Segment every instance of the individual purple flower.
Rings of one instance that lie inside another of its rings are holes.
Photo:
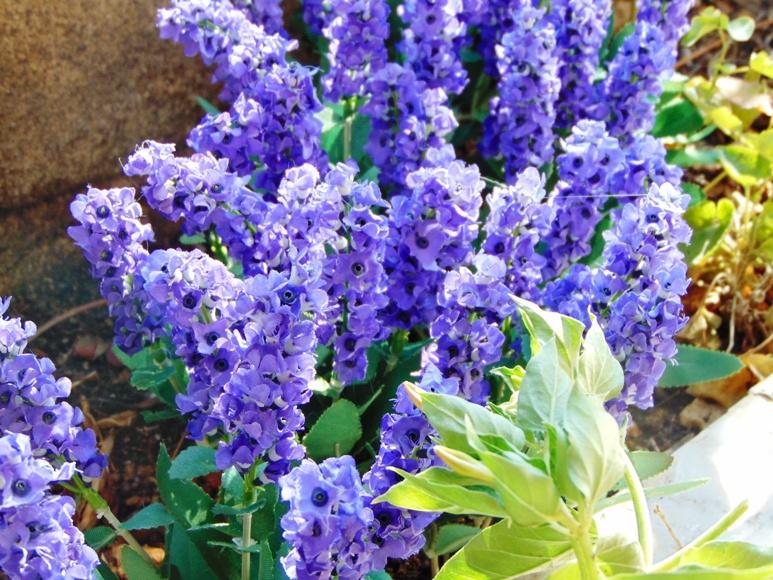
[[[290,551],[281,561],[287,575],[292,578],[304,579],[319,578],[337,578],[355,580],[363,577],[377,566],[370,554],[374,547],[368,534],[373,524],[373,513],[366,503],[368,499],[352,456],[344,456],[339,458],[330,458],[318,464],[307,459],[279,480],[282,500],[289,504],[289,510],[282,518],[283,536],[290,546]]]
[[[411,69],[394,63],[390,63],[369,79],[367,91],[371,99],[362,107],[361,112],[371,117],[371,131],[365,149],[380,170],[379,179],[383,186],[398,190],[405,186],[407,176],[422,166],[429,151],[435,148],[442,148],[445,143],[444,138],[456,128],[457,123],[449,106],[446,93],[441,89],[431,89],[418,79]]]
[[[556,117],[555,104],[560,92],[559,67],[555,28],[549,19],[544,17],[544,10],[523,6],[511,15],[514,23],[512,29],[504,34],[496,47],[497,65],[499,76],[499,96],[491,100],[491,112],[484,122],[484,132],[479,149],[485,157],[503,156],[506,180],[512,181],[519,172],[529,166],[540,166],[551,161],[553,156],[554,128]]]
[[[460,94],[467,83],[467,74],[461,62],[460,52],[466,41],[467,28],[464,16],[464,6],[462,0],[408,0],[399,7],[398,13],[406,25],[400,47],[402,53],[418,79],[431,88],[441,88],[448,94]]]
[[[326,19],[323,34],[329,41],[328,53],[329,71],[322,79],[325,97],[332,101],[362,95],[368,78],[384,67],[388,58],[386,44],[390,32],[388,19],[390,9],[386,0],[331,0],[329,10],[325,11]]]

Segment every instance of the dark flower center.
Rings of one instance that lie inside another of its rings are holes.
[[[182,303],[185,308],[190,309],[194,308],[197,303],[196,297],[191,293],[187,293],[183,298]]]
[[[429,242],[425,237],[421,236],[417,236],[416,239],[416,243],[417,247],[421,249],[425,249],[429,246]]]
[[[215,184],[211,187],[211,191],[216,194],[222,192],[223,188],[221,184]]]
[[[496,254],[500,254],[504,252],[505,248],[505,247],[504,243],[500,241],[495,246],[494,250]]]
[[[12,486],[12,493],[19,497],[24,497],[29,493],[30,489],[29,483],[23,479],[19,479],[14,482]]]
[[[215,332],[211,332],[206,335],[206,340],[207,344],[211,346],[212,345],[216,342],[218,338],[218,334]]]
[[[311,498],[312,502],[315,506],[320,507],[326,505],[329,499],[328,493],[320,487],[316,487],[312,492],[312,496]]]
[[[296,293],[292,289],[288,288],[282,292],[282,303],[286,304],[290,304],[294,303],[297,297]]]
[[[44,423],[49,425],[54,423],[56,419],[56,415],[53,411],[47,411],[42,414],[42,419]]]
[[[103,205],[104,206],[99,206],[96,211],[96,215],[100,218],[106,218],[110,215],[110,211],[108,207]]]
[[[347,350],[351,352],[355,350],[356,346],[356,341],[353,337],[349,337],[344,341],[344,345]]]
[[[419,431],[415,429],[411,429],[406,432],[407,438],[414,444],[416,444],[419,440]]]
[[[229,363],[227,359],[223,358],[220,358],[215,360],[214,365],[215,370],[219,372],[223,372],[227,370],[229,367]]]
[[[351,267],[351,271],[355,276],[359,276],[363,274],[365,270],[365,266],[360,262],[355,262]]]

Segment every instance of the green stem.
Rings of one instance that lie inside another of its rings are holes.
[[[629,456],[626,454],[625,463],[625,480],[630,493],[636,518],[639,542],[642,551],[644,567],[646,569],[652,566],[654,550],[653,545],[653,532],[651,516],[648,506],[644,489],[633,464]]]
[[[719,521],[690,543],[656,566],[653,571],[656,572],[666,572],[672,570],[678,566],[682,556],[687,552],[697,548],[717,538],[735,523],[748,510],[749,506],[748,501],[743,501]]]
[[[353,116],[347,116],[344,122],[344,131],[343,154],[343,160],[344,162],[348,161],[351,157],[352,126],[353,120]]]
[[[593,548],[590,535],[590,528],[591,521],[578,527],[573,535],[572,542],[572,547],[576,557],[581,579],[584,580],[598,580],[599,576],[593,555]]]
[[[244,580],[250,580],[251,552],[246,550],[252,545],[251,528],[252,530],[252,513],[247,513],[242,515],[242,529],[241,548],[243,549],[242,554],[241,579]]]
[[[104,498],[91,488],[86,486],[80,478],[76,476],[73,480],[75,484],[75,490],[95,511],[98,518],[104,518],[108,523],[122,539],[150,565],[156,568],[155,564],[148,554],[128,530],[122,527],[121,523],[112,511]],[[68,490],[73,488],[68,486]]]

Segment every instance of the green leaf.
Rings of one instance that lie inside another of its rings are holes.
[[[475,485],[480,483],[472,479],[464,477],[444,468],[433,467],[416,475],[397,469],[393,470],[403,477],[403,481],[389,488],[387,492],[374,501],[385,501],[399,507],[421,511],[435,512],[439,511],[455,514],[484,515],[494,517],[505,517],[505,511],[492,494],[467,488],[463,485]]]
[[[202,97],[197,95],[195,99],[197,103],[206,113],[214,115],[219,115],[220,111],[216,106],[206,99]]]
[[[347,454],[362,435],[362,427],[358,407],[350,401],[341,398],[323,412],[308,432],[303,441],[310,457],[316,460],[321,460],[325,458]]]
[[[770,579],[773,575],[773,547],[764,547],[744,542],[714,541],[686,551],[679,557],[677,567],[674,572],[686,571],[691,573],[695,568],[712,570],[716,573],[725,572],[737,574],[737,578],[749,578]]]
[[[221,477],[221,488],[223,497],[223,501],[227,504],[235,505],[239,505],[243,503],[244,493],[244,481],[241,475],[236,468],[230,467],[224,471]]]
[[[474,426],[476,433],[480,436],[500,436],[515,448],[521,448],[525,443],[525,437],[521,429],[504,417],[493,413],[478,405],[465,400],[457,396],[426,392],[421,392],[422,410],[439,435],[445,445],[454,449],[466,452],[475,452],[475,447],[468,442],[467,429],[467,419]]]
[[[365,580],[392,580],[390,575],[383,570],[378,571],[372,571],[365,575]]]
[[[552,339],[555,339],[562,365],[569,375],[573,375],[579,352],[583,334],[585,329],[581,322],[565,315],[544,310],[532,302],[514,296],[522,322],[531,338],[531,349],[532,355],[537,354],[542,346]]]
[[[107,526],[97,526],[84,532],[84,539],[89,546],[96,551],[98,551],[110,545],[116,539],[116,532],[111,528]]]
[[[559,357],[555,339],[550,339],[543,347],[527,364],[526,373],[522,381],[518,401],[517,416],[519,425],[533,431],[544,431],[546,424],[558,425],[562,424],[567,413],[567,408],[572,390],[572,383],[568,375],[563,371],[559,362]]]
[[[522,528],[506,521],[502,521],[484,530],[469,542],[467,546],[458,552],[456,557],[462,557],[469,568],[491,580],[508,578],[539,570],[570,550],[569,537],[549,527]],[[442,571],[436,578],[452,578],[452,576],[444,576]]]
[[[692,207],[705,200],[706,199],[706,195],[702,188],[696,184],[687,182],[683,182],[681,186],[685,193],[687,193],[690,197],[690,202],[689,207]]]
[[[495,476],[495,480],[492,484],[501,496],[508,514],[515,524],[521,526],[537,526],[549,522],[565,522],[572,519],[563,502],[558,489],[549,475],[519,454],[513,453],[505,453],[501,455],[490,453],[481,453],[481,459],[486,466]]]
[[[658,386],[662,388],[677,387],[698,383],[718,380],[729,376],[741,370],[744,365],[740,359],[728,353],[716,351],[680,344],[674,360],[675,364],[668,365],[660,381]]]
[[[773,58],[768,52],[754,52],[750,58],[749,65],[751,69],[769,78],[773,78]]]
[[[693,228],[693,235],[689,244],[683,250],[688,263],[693,263],[711,254],[718,246],[731,224],[735,207],[731,200],[723,198],[717,202],[706,200],[687,209],[684,216],[686,221]]]
[[[489,576],[471,568],[466,561],[465,548],[462,548],[453,555],[443,566],[439,572],[435,577],[435,580],[488,580]]]
[[[145,390],[157,387],[166,382],[174,374],[175,370],[171,365],[166,367],[146,368],[133,370],[130,381],[131,385],[140,390]]]
[[[207,241],[203,234],[197,234],[191,235],[181,234],[179,238],[180,243],[186,245],[199,245],[206,244]]]
[[[627,23],[615,34],[608,48],[605,58],[606,61],[611,61],[615,56],[627,38],[632,35],[635,30],[635,24],[631,23]]]
[[[745,42],[752,38],[755,28],[755,23],[754,19],[746,15],[744,15],[731,20],[728,24],[727,29],[728,33],[733,40],[737,42]]]
[[[618,394],[622,389],[624,381],[623,371],[619,362],[612,353],[606,341],[604,333],[599,325],[595,316],[591,313],[591,325],[587,332],[583,345],[583,350],[580,356],[577,377],[577,383],[586,394],[598,396],[603,400],[609,400]]]
[[[152,503],[143,508],[128,519],[122,526],[128,530],[135,530],[150,529],[160,527],[164,527],[174,523],[175,519],[173,515],[160,503]]]
[[[143,559],[144,558],[128,546],[124,546],[121,552],[121,566],[126,575],[129,580],[161,580],[161,576],[157,568]]]
[[[171,419],[179,418],[180,415],[179,411],[172,409],[162,409],[157,411],[142,411],[141,414],[143,420],[146,424],[150,424]]]
[[[642,481],[649,479],[666,471],[673,464],[673,456],[668,453],[663,452],[643,451],[631,451],[629,455],[637,474]],[[624,480],[620,480],[614,488],[614,492],[627,488],[626,484]]]
[[[724,169],[733,180],[745,187],[750,187],[755,186],[758,182],[769,179],[771,175],[771,163],[756,150],[742,145],[735,144],[723,147],[720,151],[720,161]]]
[[[513,393],[519,391],[522,380],[525,375],[525,370],[521,365],[517,365],[511,368],[509,367],[496,367],[490,370],[490,373],[501,378],[506,387]]]
[[[743,129],[743,121],[737,116],[733,112],[729,106],[725,105],[713,108],[708,113],[708,119],[714,124],[723,132],[728,135],[732,135]]]
[[[434,554],[439,556],[455,552],[467,544],[470,540],[481,532],[481,529],[475,526],[460,524],[447,524],[440,527],[432,549]]]
[[[215,463],[215,450],[211,448],[199,445],[196,445],[183,449],[173,461],[169,473],[169,477],[175,479],[184,479],[188,480],[217,471],[219,471]]]
[[[173,479],[168,475],[171,467],[171,460],[165,446],[161,444],[156,469],[156,476],[160,495],[164,504],[177,519],[189,526],[196,526],[205,522],[214,502],[210,496],[192,482],[178,479]]]
[[[697,108],[692,102],[681,97],[678,97],[669,102],[666,106],[660,108],[657,112],[653,128],[651,132],[655,137],[666,137],[691,133],[700,129],[704,126],[704,122],[703,117]]]
[[[617,534],[612,536],[605,536],[601,538],[595,548],[595,563],[605,578],[624,573],[637,573],[643,569],[643,559],[640,545],[636,542],[628,540],[624,535]],[[576,562],[572,562],[550,575],[547,580],[577,580],[581,576]]]
[[[623,476],[625,461],[625,453],[618,424],[605,409],[600,401],[588,397],[576,391],[571,396],[564,426],[565,439],[561,438],[554,442],[559,446],[561,461],[550,462],[554,472],[554,478],[562,495],[566,496],[578,503],[592,507],[608,493]]]
[[[170,543],[168,552],[171,565],[179,570],[180,576],[186,580],[209,580],[219,577],[210,566],[205,558],[199,548],[183,527],[178,524],[172,526]]]
[[[692,145],[681,149],[675,149],[667,151],[666,159],[669,163],[673,163],[682,167],[705,166],[713,166],[720,163],[720,153],[718,148],[698,148]]]
[[[356,160],[362,167],[363,159],[368,156],[364,149],[368,141],[371,128],[371,120],[369,116],[357,114],[352,121],[351,134],[351,150],[352,158]]]
[[[682,44],[686,46],[692,46],[705,36],[717,30],[723,30],[727,28],[729,24],[729,20],[727,16],[717,9],[713,7],[706,7],[700,14],[693,18],[690,29],[682,39]]]
[[[673,484],[669,484],[647,488],[644,490],[646,498],[661,498],[686,492],[703,486],[710,481],[707,477],[702,479],[690,480]],[[595,512],[599,512],[613,506],[630,501],[631,498],[628,489],[624,490],[604,499],[597,504]]]

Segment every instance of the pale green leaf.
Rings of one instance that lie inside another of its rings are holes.
[[[432,550],[435,555],[443,555],[455,552],[467,544],[470,540],[481,532],[481,528],[474,526],[453,523],[441,526],[438,531]]]
[[[734,144],[723,147],[720,151],[720,161],[730,177],[735,181],[745,187],[751,187],[762,181],[769,179],[771,176],[771,163],[754,149],[743,145]]]
[[[715,251],[731,224],[735,207],[730,199],[722,198],[716,202],[709,200],[705,200],[687,209],[684,216],[686,221],[693,229],[693,235],[689,244],[684,250],[685,256],[689,263],[694,263]]]
[[[753,52],[750,58],[749,65],[751,69],[769,78],[773,78],[773,56],[766,52]]]
[[[376,499],[377,502],[386,501],[395,506],[413,510],[434,512],[441,511],[454,514],[487,515],[493,517],[505,517],[505,511],[492,494],[467,488],[462,485],[475,485],[481,483],[461,476],[446,469],[434,467],[415,475],[398,469],[394,471],[403,477],[403,481],[389,488],[387,492]]]
[[[591,313],[591,325],[587,332],[583,345],[583,350],[580,356],[577,377],[578,386],[587,394],[599,396],[603,400],[607,400],[617,395],[622,389],[624,381],[623,371],[619,362],[612,353],[606,341],[604,333],[595,316]]]
[[[752,36],[755,29],[755,23],[754,19],[747,15],[743,15],[732,20],[728,23],[727,30],[731,38],[737,42],[747,42]]]
[[[698,15],[693,18],[690,29],[682,39],[682,44],[689,47],[693,45],[706,35],[718,30],[723,30],[727,28],[729,24],[729,20],[727,16],[717,9],[713,7],[707,7]]]
[[[545,344],[555,338],[562,365],[569,375],[573,375],[585,327],[580,321],[561,314],[544,310],[532,302],[514,296],[522,322],[531,338],[531,349],[532,355],[536,355]]]
[[[517,416],[519,424],[525,428],[535,431],[543,431],[546,424],[558,425],[562,424],[567,413],[567,408],[572,388],[571,380],[561,367],[555,339],[551,339],[543,347],[528,363],[519,394]]]

